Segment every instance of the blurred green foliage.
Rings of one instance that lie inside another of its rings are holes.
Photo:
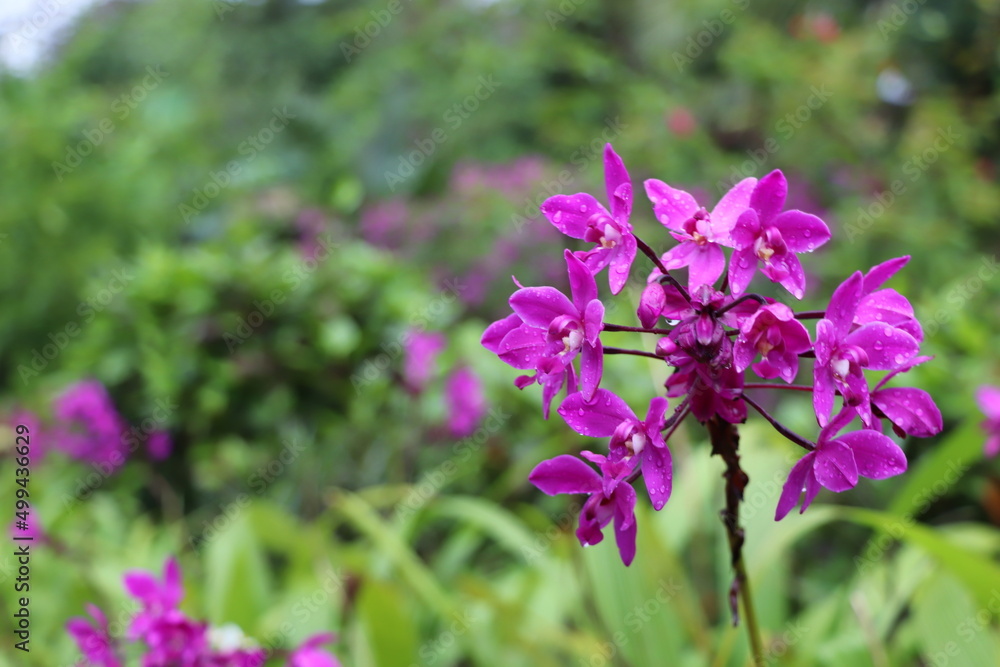
[[[539,203],[555,192],[602,191],[601,148],[611,140],[638,183],[653,176],[716,200],[728,182],[780,168],[790,177],[792,205],[824,216],[835,238],[810,260],[809,307],[822,308],[834,286],[854,271],[905,253],[914,258],[892,285],[911,299],[928,332],[924,350],[938,358],[907,375],[937,399],[949,427],[939,439],[908,444],[909,475],[825,500],[881,510],[816,507],[776,524],[770,519],[791,449],[756,423],[743,430],[750,486],[747,558],[773,665],[997,664],[998,543],[988,515],[996,483],[978,456],[972,388],[1000,377],[997,260],[999,7],[996,2],[629,2],[512,0],[300,3],[178,0],[104,5],[84,16],[36,74],[1,76],[0,284],[6,309],[0,324],[2,403],[46,412],[55,392],[84,376],[104,381],[127,420],[139,424],[164,404],[176,452],[163,464],[137,457],[109,480],[54,453],[32,472],[39,519],[50,540],[33,564],[33,665],[69,664],[78,655],[62,627],[89,600],[128,613],[119,578],[128,568],[160,569],[166,553],[181,553],[190,611],[284,648],[320,629],[340,632],[336,650],[347,665],[705,665],[746,665],[743,631],[731,629],[725,603],[730,576],[719,521],[721,469],[694,428],[678,433],[676,489],[664,513],[640,512],[639,559],[624,570],[610,544],[581,551],[566,500],[540,497],[525,479],[539,459],[587,447],[558,423],[541,421],[537,391],[512,388],[513,372],[480,350],[484,324],[505,314],[511,273],[524,284],[563,284],[560,237],[536,212]],[[497,425],[464,442],[448,434],[441,379],[458,364],[470,364],[485,384]],[[400,340],[414,327],[448,334],[433,384],[419,396],[400,389]],[[644,362],[614,359],[605,384],[641,406],[662,382]],[[636,231],[659,249],[669,242],[647,210],[637,204]],[[808,404],[792,400],[777,409],[789,423],[811,429]],[[625,294],[613,317],[631,325],[635,294]],[[9,556],[0,569],[5,589],[12,573]],[[13,463],[3,461],[0,479],[13,480]]]

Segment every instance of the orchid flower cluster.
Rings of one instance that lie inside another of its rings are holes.
[[[804,512],[822,487],[838,493],[855,487],[860,476],[879,480],[905,472],[907,460],[899,445],[886,432],[886,421],[896,435],[930,436],[942,430],[941,413],[927,392],[913,387],[888,386],[896,376],[931,358],[918,355],[923,331],[907,298],[885,284],[910,258],[893,258],[863,273],[856,271],[835,289],[826,311],[795,311],[787,304],[748,290],[758,272],[800,300],[806,293],[806,275],[798,256],[823,246],[832,234],[819,217],[797,210],[784,210],[788,183],[780,170],[736,183],[710,211],[688,193],[653,178],[643,183],[655,216],[677,244],[660,256],[635,234],[632,226],[633,186],[623,162],[608,143],[603,154],[608,208],[588,193],[550,196],[540,207],[547,220],[568,237],[593,244],[588,250],[563,252],[571,290],[568,295],[551,286],[519,287],[508,300],[514,313],[488,326],[481,344],[510,366],[528,372],[514,381],[519,388],[541,384],[543,416],[547,419],[556,396],[566,391],[557,411],[572,430],[586,437],[609,438],[608,452],[558,456],[537,465],[528,479],[545,494],[587,494],[576,535],[584,546],[602,542],[604,528],[611,522],[621,557],[626,566],[635,558],[635,482],[642,477],[654,510],[662,509],[671,496],[673,470],[669,438],[689,414],[710,429],[713,451],[727,461],[727,503],[732,537],[737,531],[738,504],[747,479],[737,466],[735,425],[746,421],[749,406],[761,414],[780,434],[803,449],[805,455],[792,467],[777,505],[776,521],[800,503]],[[670,368],[662,396],[652,396],[644,419],[601,382],[605,357],[621,353],[653,358]],[[606,268],[611,295],[620,294],[629,282],[634,260],[640,251],[653,262],[637,305],[639,327],[608,323],[595,278]],[[777,389],[811,392],[819,433],[813,441],[791,430],[768,413],[754,397],[757,391]],[[617,332],[640,332],[655,336],[648,351],[607,346],[607,338]],[[811,361],[811,384],[795,384],[803,359]],[[887,371],[873,386],[866,372]],[[687,268],[686,287],[671,273]],[[803,323],[818,320],[812,333]]]
[[[253,644],[236,626],[230,625],[216,628],[187,617],[178,606],[184,594],[179,564],[171,557],[165,564],[162,582],[151,573],[140,571],[127,574],[124,579],[125,588],[141,605],[141,610],[132,619],[127,631],[127,640],[144,643],[145,651],[141,661],[142,667],[263,667],[270,654],[268,650]],[[88,664],[101,667],[121,667],[125,665],[123,646],[112,636],[106,616],[95,605],[86,605],[93,622],[79,617],[68,620],[67,630],[79,647]],[[318,647],[333,640],[334,636],[328,633],[311,636],[287,656],[286,667],[341,667],[338,659]]]

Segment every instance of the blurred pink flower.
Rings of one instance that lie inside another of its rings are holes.
[[[403,364],[403,375],[405,384],[411,391],[419,393],[425,388],[435,370],[435,363],[438,355],[445,345],[445,339],[442,334],[434,332],[411,331],[404,336],[403,349],[404,353]]]
[[[448,379],[446,387],[446,400],[449,412],[449,428],[452,435],[459,438],[469,436],[475,431],[486,412],[486,403],[481,382],[472,370],[463,366],[454,371]]]

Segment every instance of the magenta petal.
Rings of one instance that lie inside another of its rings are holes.
[[[793,466],[783,487],[775,513],[775,521],[779,521],[787,515],[798,503],[805,484],[807,474],[811,469],[816,456],[815,452],[809,452]]]
[[[637,250],[636,238],[630,233],[623,234],[621,244],[614,249],[609,269],[609,284],[612,294],[616,295],[621,292],[628,280],[631,266],[635,258]]]
[[[875,322],[864,325],[843,339],[845,344],[856,345],[864,349],[868,356],[868,364],[864,367],[873,370],[891,370],[903,364],[915,355],[919,349],[919,345],[913,337],[904,331],[883,323]]]
[[[757,258],[752,249],[752,245],[742,250],[737,250],[733,252],[729,267],[729,280],[731,292],[735,298],[743,294],[752,280],[757,269]]]
[[[672,491],[672,458],[668,447],[647,446],[643,451],[642,472],[650,499],[654,509],[659,511],[668,501]]]
[[[855,272],[835,289],[826,312],[826,319],[830,321],[833,326],[834,338],[839,339],[844,337],[849,331],[853,322],[856,310],[860,301],[863,278],[861,272]]]
[[[646,425],[647,431],[658,433],[662,431],[665,413],[668,407],[668,403],[667,399],[661,396],[656,396],[651,399],[644,424]]]
[[[598,297],[598,290],[593,274],[586,264],[578,258],[569,250],[564,250],[564,258],[566,262],[573,304],[579,312],[583,311],[587,304]]]
[[[711,212],[710,219],[714,240],[725,243],[729,240],[731,232],[741,214],[748,209],[751,195],[757,183],[757,179],[751,177],[742,180],[731,188],[719,201]]]
[[[672,270],[682,268],[688,266],[691,262],[694,254],[698,252],[698,245],[692,241],[683,241],[679,245],[675,246],[661,256],[661,260],[667,270]]]
[[[580,390],[586,400],[592,400],[601,379],[603,368],[603,348],[599,340],[593,345],[585,345],[581,354],[580,373]]]
[[[903,473],[907,468],[907,461],[904,453],[894,441],[889,437],[873,430],[862,430],[848,433],[833,441],[844,443],[852,450],[859,474],[870,479],[883,479]]]
[[[500,344],[507,333],[517,328],[522,324],[522,320],[516,314],[512,314],[503,319],[494,322],[486,328],[481,339],[481,344],[488,350],[494,353],[498,353]]]
[[[811,252],[828,241],[831,235],[828,227],[821,219],[814,215],[797,210],[789,210],[778,215],[771,224],[780,231],[788,249],[798,253]]]
[[[171,607],[176,606],[182,599],[184,594],[179,564],[176,558],[171,556],[166,562],[164,568],[164,581],[163,596],[164,604]]]
[[[757,353],[757,349],[743,337],[742,333],[735,343],[733,350],[733,359],[737,371],[742,373],[752,364]]]
[[[873,415],[871,411],[869,390],[867,380],[862,372],[850,373],[844,378],[845,383],[849,389],[852,396],[851,406],[855,409],[865,426],[869,428],[873,427]]]
[[[805,273],[797,256],[789,252],[776,262],[774,262],[774,266],[780,267],[781,272],[787,274],[776,281],[785,288],[794,296],[799,299],[803,298],[805,291]]]
[[[564,384],[568,384],[567,391],[569,393],[575,392],[573,377],[573,368],[571,363],[561,372],[554,373],[544,376],[542,395],[543,418],[548,421],[550,414],[551,404],[555,397],[562,389]]]
[[[702,285],[713,285],[722,274],[725,268],[725,256],[720,246],[714,243],[710,243],[703,246],[696,246],[696,251],[691,254],[689,272],[689,286],[692,290]]]
[[[545,352],[546,346],[545,334],[543,330],[525,325],[521,326],[505,335],[498,348],[497,355],[505,363],[517,369],[526,370],[534,369],[540,356]]]
[[[586,305],[584,312],[584,333],[586,342],[591,345],[595,345],[603,328],[603,319],[605,311],[605,307],[601,301],[595,298]]]
[[[629,217],[631,210],[631,185],[629,175],[620,156],[614,150],[609,142],[604,148],[604,159],[605,181],[607,196],[612,208],[613,217],[619,221],[626,221]],[[622,185],[627,185],[627,195],[624,189]]]
[[[158,595],[159,587],[159,583],[153,575],[147,572],[141,571],[125,573],[123,580],[124,586],[129,594],[145,602],[153,599]]]
[[[823,444],[821,448],[817,449],[815,464],[813,468],[816,478],[822,486],[836,492],[841,492],[855,487],[858,480],[858,469],[852,449],[842,440],[834,440]]]
[[[872,267],[864,276],[864,281],[863,294],[869,294],[880,287],[908,263],[910,256],[907,255],[892,259]]]
[[[576,393],[569,396],[564,400],[558,411],[572,429],[581,435],[602,438],[611,436],[623,421],[638,423],[638,419],[623,399],[605,389],[597,389],[592,401],[586,401],[582,393]]]
[[[624,525],[622,521],[615,520],[615,531],[616,543],[619,550],[622,561],[625,566],[629,566],[634,559],[636,552],[636,543],[637,527],[633,515],[631,523]]]
[[[889,420],[907,434],[918,437],[930,437],[940,432],[943,427],[942,414],[927,391],[915,388],[901,387],[903,388],[885,388],[873,393],[872,400],[875,404]]]
[[[572,195],[558,195],[548,198],[539,208],[549,221],[560,231],[572,238],[583,239],[586,233],[588,221],[593,214],[598,213],[608,214],[605,208],[591,195],[584,193],[580,193]]]
[[[995,419],[1000,418],[1000,387],[986,385],[982,385],[976,389],[975,398],[980,409],[989,419]]]
[[[787,194],[787,181],[781,170],[774,170],[762,178],[757,184],[751,196],[749,206],[757,211],[762,226],[767,226],[783,208]]]
[[[517,315],[528,325],[544,329],[548,328],[553,319],[561,315],[578,316],[579,312],[565,295],[552,286],[522,288],[514,292],[508,301]]]
[[[653,328],[657,323],[666,303],[666,296],[662,285],[656,282],[648,284],[644,289],[640,297],[639,305],[637,311],[638,318],[642,326],[646,328]]]
[[[662,181],[655,179],[649,179],[644,182],[645,189],[648,197],[653,204],[654,213],[658,221],[665,226],[676,231],[681,231],[683,223],[693,216],[699,207],[695,199],[685,191],[673,188]]]
[[[818,422],[821,427],[828,425],[833,406],[836,389],[834,379],[828,368],[821,366],[817,363],[814,370],[814,385],[813,398],[814,408]]]
[[[737,249],[741,249],[752,248],[761,231],[760,219],[757,212],[752,209],[748,209],[739,215],[735,224],[732,228],[730,234],[732,246]]]
[[[588,465],[576,457],[569,455],[561,455],[551,459],[543,461],[536,466],[529,475],[529,481],[547,495],[587,493],[599,493],[602,489],[601,477]]]

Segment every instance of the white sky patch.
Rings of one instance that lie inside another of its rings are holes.
[[[0,5],[0,65],[18,74],[25,75],[29,74],[42,63],[59,33],[72,25],[73,21],[88,8],[97,4],[102,4],[109,0],[1,0]]]

